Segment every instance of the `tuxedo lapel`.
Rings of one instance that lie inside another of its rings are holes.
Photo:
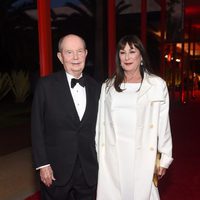
[[[73,99],[71,92],[69,87],[70,87],[68,83],[65,71],[61,71],[63,72],[58,73],[56,79],[58,86],[58,90],[61,91],[61,98],[63,98],[63,109],[67,109],[66,110],[68,113],[68,115],[72,115],[70,116],[76,120],[76,121],[80,121]]]

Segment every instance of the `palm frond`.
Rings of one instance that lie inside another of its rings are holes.
[[[18,71],[12,71],[11,76],[11,88],[15,97],[15,101],[18,102],[24,102],[29,95],[30,93],[30,87],[29,76],[28,72],[26,72],[22,70]]]
[[[6,73],[2,74],[4,73],[0,73],[0,100],[4,97],[5,97],[8,92],[9,92],[11,88],[9,82],[10,84],[10,78],[8,74]]]

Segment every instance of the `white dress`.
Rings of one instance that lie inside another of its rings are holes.
[[[114,125],[117,139],[118,152],[120,163],[119,170],[120,176],[121,190],[122,200],[129,200],[133,199],[134,185],[133,183],[134,179],[134,157],[135,153],[134,146],[135,148],[136,118],[137,118],[136,113],[136,109],[137,91],[140,87],[140,83],[124,83],[121,85],[121,89],[126,89],[122,92],[117,92],[113,94],[112,101],[113,99],[112,106],[112,110],[115,114],[114,113],[115,118],[113,120]]]
[[[134,84],[122,84],[122,88],[127,88],[122,92],[117,92],[113,85],[103,84],[100,97],[98,114],[96,132],[96,146],[99,164],[97,191],[97,200],[159,200],[159,195],[158,190],[154,185],[152,181],[155,165],[156,153],[158,149],[162,154],[160,162],[163,167],[168,168],[173,160],[172,155],[172,147],[170,126],[168,113],[169,107],[169,103],[168,92],[166,84],[163,80],[155,76],[150,76],[145,73],[141,87]],[[140,87],[139,92],[136,91]]]

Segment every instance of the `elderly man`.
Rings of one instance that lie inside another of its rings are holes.
[[[59,51],[57,55],[65,70],[55,73],[49,76],[40,79],[35,92],[32,108],[32,139],[33,155],[36,169],[39,170],[41,182],[41,195],[43,200],[69,200],[73,199],[82,200],[94,200],[96,191],[97,175],[98,167],[95,146],[95,129],[98,105],[98,101],[100,92],[100,85],[93,79],[87,75],[83,74],[83,70],[85,66],[86,57],[88,52],[84,41],[81,37],[71,34],[60,39],[58,46]]]

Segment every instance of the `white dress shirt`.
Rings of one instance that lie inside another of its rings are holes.
[[[73,99],[77,112],[79,116],[80,121],[81,120],[84,114],[86,107],[86,92],[85,87],[82,87],[78,82],[72,89],[71,86],[71,79],[74,78],[76,78],[71,75],[71,74],[66,73],[68,82],[69,84],[70,89]],[[82,76],[82,73],[81,76],[79,78],[83,77]]]

